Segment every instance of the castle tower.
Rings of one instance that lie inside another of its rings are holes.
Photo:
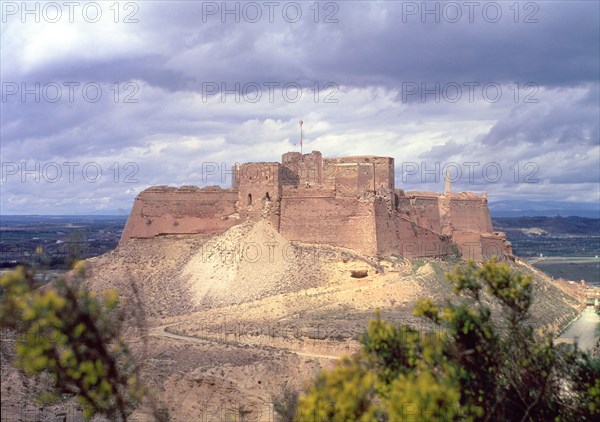
[[[451,182],[449,169],[446,169],[445,180],[445,195],[448,196],[451,194]]]

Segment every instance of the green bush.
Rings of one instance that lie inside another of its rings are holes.
[[[388,324],[377,314],[361,340],[362,350],[351,358],[345,358],[331,370],[322,372],[299,400],[297,421],[326,421],[367,420],[372,421],[457,420],[478,421],[597,420],[600,410],[600,361],[578,350],[576,345],[554,346],[551,333],[536,333],[529,321],[529,310],[533,299],[531,278],[512,272],[507,265],[491,261],[477,267],[472,262],[446,275],[458,299],[440,306],[427,299],[418,302],[415,315],[424,318],[441,332],[442,336],[424,335],[410,328]]]
[[[45,400],[55,399],[61,394],[75,395],[83,408],[85,417],[90,417],[94,414],[103,414],[113,418],[119,416],[124,420],[142,397],[143,391],[131,353],[120,334],[120,320],[123,315],[119,310],[117,292],[111,290],[101,297],[79,286],[84,274],[83,262],[75,264],[74,275],[69,281],[59,280],[41,289],[35,288],[32,274],[21,267],[1,277],[0,286],[3,292],[0,313],[3,328],[11,328],[18,331],[15,365],[31,375],[46,373],[50,375],[54,389],[43,396]]]

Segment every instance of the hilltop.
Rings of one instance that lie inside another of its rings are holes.
[[[183,186],[179,188],[164,186],[153,186],[143,191],[136,197],[121,238],[121,244],[129,240],[179,234],[219,234],[236,225],[265,220],[287,240],[347,248],[368,256],[400,256],[406,258],[453,256],[458,252],[468,259],[483,261],[494,256],[512,255],[511,246],[502,232],[495,231],[491,221],[486,193],[464,192],[452,192],[450,179],[447,173],[444,193],[425,191],[408,191],[396,188],[394,157],[358,156],[324,158],[319,150],[307,154],[292,152],[283,154],[281,162],[257,162],[236,164],[231,171],[232,179],[231,187],[225,189],[218,186]]]
[[[365,256],[344,248],[286,241],[267,221],[236,226],[219,235],[211,236],[198,235],[162,236],[151,239],[132,239],[111,253],[88,260],[91,272],[89,284],[95,291],[114,286],[126,293],[134,283],[143,301],[150,323],[146,373],[148,382],[160,391],[159,397],[175,420],[221,419],[226,409],[243,410],[256,415],[273,411],[273,404],[283,401],[283,392],[298,391],[321,368],[330,366],[336,359],[357,349],[358,339],[378,308],[387,320],[413,325],[423,332],[432,329],[411,315],[418,298],[429,297],[441,302],[452,295],[443,275],[454,268],[457,261],[446,259],[425,258],[414,260],[394,257],[383,259]],[[577,287],[556,282],[522,261],[509,262],[514,269],[532,275],[534,280],[533,322],[538,326],[558,331],[576,316],[582,304],[576,293]],[[243,254],[244,245],[258,245],[265,253],[259,256]]]
[[[230,414],[245,414],[249,418],[270,418],[322,368],[331,366],[338,358],[357,349],[358,339],[378,308],[387,320],[411,325],[423,332],[432,330],[411,315],[417,299],[428,297],[440,302],[452,295],[443,275],[455,267],[457,259],[424,258],[412,259],[397,257],[377,258],[336,246],[287,241],[268,221],[241,223],[219,234],[173,235],[158,236],[148,239],[130,239],[111,252],[87,260],[89,277],[86,285],[96,292],[117,287],[126,306],[136,304],[135,295],[140,299],[148,324],[146,345],[132,327],[127,331],[132,348],[144,363],[144,382],[158,393],[157,403],[174,420],[223,420]],[[533,321],[536,326],[559,330],[576,316],[581,305],[576,286],[555,282],[522,261],[507,261],[515,269],[532,275],[534,279]],[[10,384],[2,383],[3,403],[33,403],[35,389],[20,377],[3,360],[3,373],[12,380]],[[143,405],[133,416],[142,418],[150,409]]]

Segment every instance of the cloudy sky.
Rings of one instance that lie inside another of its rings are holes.
[[[299,149],[299,119],[304,121],[304,151],[319,150],[324,156],[379,155],[395,157],[397,188],[443,191],[443,173],[449,168],[456,190],[487,192],[491,200],[536,200],[598,203],[600,199],[599,91],[600,11],[597,1],[471,2],[354,1],[290,2],[112,1],[102,2],[2,2],[1,55],[1,214],[70,214],[129,209],[136,194],[151,185],[230,185],[230,170],[236,162],[279,161],[282,153]]]

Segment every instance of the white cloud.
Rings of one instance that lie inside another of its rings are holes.
[[[129,208],[137,191],[154,184],[204,184],[202,162],[226,163],[229,169],[238,161],[279,161],[282,153],[299,148],[299,119],[304,120],[305,151],[320,150],[326,156],[369,154],[395,157],[398,188],[442,190],[442,182],[412,180],[402,183],[402,163],[433,166],[450,162],[497,162],[503,170],[503,179],[491,184],[481,176],[456,183],[459,190],[489,191],[491,198],[563,199],[567,190],[571,201],[597,201],[600,162],[597,79],[598,37],[597,6],[546,4],[538,26],[506,22],[496,26],[482,22],[452,25],[423,24],[417,20],[402,25],[397,3],[341,2],[336,24],[313,23],[311,12],[305,8],[305,20],[293,25],[279,19],[273,22],[222,24],[218,18],[203,22],[200,2],[140,2],[136,24],[114,23],[111,18],[98,24],[65,21],[57,24],[12,21],[2,27],[2,81],[39,83],[70,81],[102,83],[103,97],[97,104],[84,100],[78,92],[74,102],[22,101],[19,93],[3,101],[1,121],[3,175],[1,213],[58,213],[75,210],[88,213],[96,208]],[[24,160],[28,165],[71,162],[98,163],[108,176],[95,184],[84,180],[36,183],[5,172]],[[478,82],[473,102],[463,84],[462,98],[455,103],[443,98],[445,85]],[[209,82],[234,90],[236,82],[246,92],[236,100],[233,94],[208,95],[201,84]],[[406,95],[406,84],[440,85],[439,102],[434,95]],[[482,86],[492,81],[502,87],[502,97],[497,103],[482,99]],[[540,183],[523,183],[527,162],[536,164]],[[295,91],[282,92],[283,85],[299,83],[302,95],[296,103],[285,99]],[[123,183],[127,163],[137,164],[136,183]],[[137,102],[126,103],[125,83],[135,84]],[[584,15],[587,19],[574,32],[570,26]],[[119,82],[119,99],[115,100],[112,83]],[[120,166],[118,182],[114,183],[114,162]],[[256,85],[261,88],[261,99],[254,102]],[[265,82],[279,83],[271,93]],[[536,84],[527,91],[523,84],[530,80]],[[523,102],[531,93],[538,103]],[[519,82],[519,98],[515,99],[515,82]],[[513,181],[516,162],[520,179]],[[329,81],[334,88],[322,90]]]

